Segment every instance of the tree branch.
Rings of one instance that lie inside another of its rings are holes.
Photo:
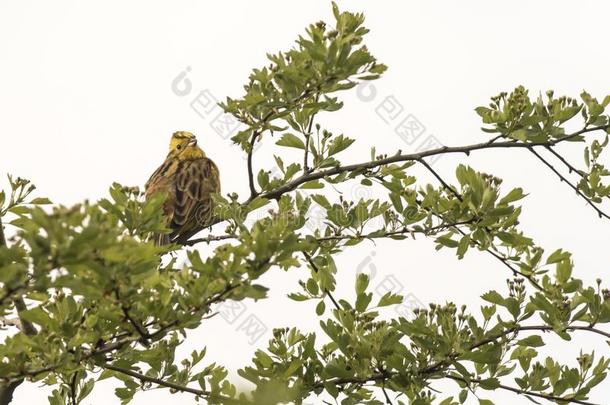
[[[540,146],[553,146],[588,132],[601,131],[608,129],[610,125],[604,125],[604,126],[590,127],[562,137],[544,142],[539,142],[525,143],[512,141],[498,142],[489,141],[481,143],[454,147],[443,146],[438,148],[420,152],[408,154],[399,154],[382,159],[335,167],[306,174],[299,177],[273,190],[260,194],[260,197],[271,199],[277,199],[282,195],[295,189],[299,186],[309,181],[321,179],[325,177],[353,171],[370,169],[394,163],[412,161],[419,161],[424,158],[438,155],[458,153],[463,153],[468,154],[474,151],[490,149],[512,148],[521,149],[527,149]]]
[[[249,200],[253,199],[259,195],[255,187],[254,182],[253,161],[252,163],[254,148],[254,146],[258,137],[262,134],[263,130],[259,128],[253,131],[249,144],[249,148],[247,156],[247,161],[248,173],[250,192],[250,196]],[[298,104],[309,97],[312,93],[312,89],[308,89],[303,92],[300,96],[289,102],[291,104]],[[269,122],[273,117],[273,115],[279,112],[275,109],[271,109],[262,119],[259,124],[263,125]]]
[[[508,268],[509,268],[514,275],[518,275],[525,278],[536,288],[540,291],[544,290],[542,286],[532,277],[523,273],[517,269],[505,258],[491,248],[487,248],[484,250],[490,254]],[[461,202],[463,202],[463,198],[461,194],[450,185],[422,158],[417,160],[420,163],[441,183],[443,187],[456,197]],[[467,234],[458,227],[453,228],[462,235],[464,236]],[[490,233],[490,229],[486,227],[486,231]],[[481,246],[478,242],[474,241],[479,247]]]
[[[306,259],[317,274],[319,270],[312,258],[307,252],[304,251],[302,252]],[[337,310],[340,310],[341,308],[338,303],[330,292],[326,289],[324,289],[324,292],[329,298],[332,302],[334,306]]]
[[[129,308],[126,307],[121,301],[119,290],[117,285],[114,291],[115,292],[115,296],[126,320],[130,323],[139,335],[141,339],[139,340],[143,345],[147,347],[150,345],[149,340],[151,336],[147,329],[138,321],[133,318],[129,312]]]
[[[306,130],[305,137],[305,148],[304,155],[303,172],[306,173],[310,172],[312,169],[309,168],[308,163],[309,146],[312,128],[314,122],[315,114],[313,114],[310,118],[309,122],[308,127]],[[319,98],[319,94],[316,94],[315,98],[315,102],[317,103]]]
[[[210,391],[205,391],[189,387],[145,375],[132,370],[119,367],[106,363],[98,364],[99,368],[100,367],[133,377],[143,382],[148,382],[156,384],[165,387],[173,389],[177,391],[190,393],[199,396],[206,397],[210,395]]]
[[[119,340],[107,343],[103,342],[101,346],[84,353],[85,354],[73,360],[77,364],[90,359],[94,357],[118,350],[129,344],[140,341],[141,335],[125,335],[127,336],[115,337]],[[21,382],[25,377],[33,377],[46,372],[51,372],[62,366],[60,364],[56,364],[34,370],[24,370],[18,375],[3,377],[2,380],[11,383]],[[228,285],[225,289],[206,301],[199,310],[207,308],[212,304],[223,300],[228,293],[242,284],[235,285]],[[150,334],[150,340],[155,340],[162,337],[171,329],[179,327],[179,322],[176,320],[161,327],[155,332]],[[1,401],[0,405],[5,405]],[[146,325],[151,327],[151,324]],[[0,390],[0,395],[3,393]]]
[[[258,193],[255,187],[254,183],[253,164],[252,160],[253,156],[255,141],[256,143],[256,138],[260,135],[260,131],[253,131],[252,137],[251,137],[249,145],[249,149],[247,155],[248,179],[249,179],[250,197],[251,199],[255,198]]]
[[[451,147],[445,146],[420,152],[408,154],[397,154],[387,158],[335,167],[305,174],[273,190],[256,195],[262,198],[269,199],[278,199],[284,194],[292,191],[308,181],[316,180],[346,172],[371,169],[390,164],[395,163],[421,160],[422,158],[446,154],[463,153],[468,155],[474,151],[490,149],[513,148],[519,149],[535,147],[553,146],[590,132],[599,131],[603,131],[609,129],[610,125],[604,125],[582,129],[571,134],[555,139],[544,142],[523,143],[514,141],[496,142],[501,137],[496,137],[486,142],[462,146]],[[224,220],[216,218],[208,226],[212,226]],[[250,196],[242,205],[246,205],[256,197]],[[189,241],[186,244],[190,245]]]
[[[584,178],[585,176],[582,171],[578,169],[567,161],[565,158],[554,149],[550,146],[546,146],[545,148],[561,161],[568,169],[570,173],[574,172],[578,174],[581,178]]]
[[[226,234],[224,235],[219,235],[217,236],[211,235],[207,237],[189,240],[184,243],[184,246],[192,246],[196,244],[204,242],[208,244],[212,242],[225,240],[230,239],[234,239],[238,237],[237,235],[233,234]]]
[[[398,372],[392,371],[385,371],[365,377],[336,378],[324,381],[319,381],[315,383],[310,387],[310,391],[317,389],[322,388],[327,384],[339,385],[356,384],[362,385],[370,382],[379,383],[383,383],[388,379],[398,374]],[[469,352],[513,333],[518,333],[526,331],[550,331],[554,330],[551,326],[543,325],[535,325],[531,326],[517,326],[509,328],[498,334],[473,344],[465,351]],[[580,400],[523,390],[503,385],[499,387],[522,395],[528,395],[555,401],[569,403],[573,403],[585,405],[597,405],[597,404]],[[458,358],[459,354],[456,353],[445,359],[432,364],[418,371],[417,374],[422,375],[431,374],[436,372]],[[610,337],[610,333],[605,332],[588,326],[569,326],[563,330],[575,330],[586,331],[604,336],[605,337]],[[452,375],[443,374],[439,377],[454,379]],[[471,382],[479,382],[482,380],[470,379]],[[469,383],[464,378],[462,382]]]
[[[27,309],[25,302],[21,296],[14,299],[14,303],[21,326],[21,332],[29,336],[37,335],[37,331],[33,324],[22,317],[21,313]],[[8,383],[0,385],[0,405],[6,405],[12,402],[14,391],[23,381],[22,379]],[[4,247],[7,246],[3,228],[2,218],[0,216],[0,247]],[[9,292],[7,296],[12,295]]]
[[[498,388],[516,393],[517,394],[536,397],[545,399],[550,401],[572,403],[584,405],[598,405],[598,404],[586,401],[556,396],[549,394],[540,393],[526,390],[505,385],[499,383]],[[453,380],[462,382],[468,385],[471,383],[480,383],[483,381],[480,379],[470,379],[469,381],[464,378],[454,375],[445,375],[445,377]]]
[[[586,201],[586,203],[592,207],[598,214],[600,218],[604,217],[605,218],[610,219],[610,215],[609,215],[604,212],[586,196],[573,184],[564,176],[550,163],[539,154],[531,147],[529,149],[532,154],[533,154],[548,167],[559,177],[560,181],[565,182],[576,192],[576,194]]]

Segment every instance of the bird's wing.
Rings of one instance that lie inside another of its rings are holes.
[[[175,202],[173,206],[173,213],[170,226],[173,230],[172,239],[184,240],[207,226],[212,216],[212,194],[220,192],[219,172],[217,167],[208,157],[195,160],[180,162],[176,171],[174,179],[175,189]]]
[[[175,201],[175,187],[172,180],[174,174],[178,163],[173,159],[167,159],[151,176],[145,186],[145,195],[147,199],[158,193],[165,193],[167,196],[164,206],[164,212],[167,217],[171,218]]]

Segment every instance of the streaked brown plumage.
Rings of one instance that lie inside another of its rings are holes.
[[[146,199],[159,192],[166,193],[167,197],[164,208],[168,226],[172,231],[168,234],[155,235],[155,243],[160,246],[171,242],[182,243],[210,224],[213,211],[212,194],[220,192],[220,182],[218,169],[214,162],[207,157],[203,151],[197,144],[196,136],[189,132],[180,131],[173,133],[170,144],[170,150],[165,161],[152,175],[146,184]]]

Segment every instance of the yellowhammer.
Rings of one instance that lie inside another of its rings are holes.
[[[190,132],[179,131],[173,134],[170,143],[170,149],[166,159],[163,163],[152,175],[146,184],[146,198],[150,198],[153,194],[161,192],[166,194],[167,198],[164,205],[164,210],[171,233],[155,235],[155,244],[160,245],[172,242],[183,243],[195,234],[210,224],[213,212],[212,193],[220,193],[220,182],[218,169],[214,162],[207,157],[202,149],[198,146],[196,137]]]

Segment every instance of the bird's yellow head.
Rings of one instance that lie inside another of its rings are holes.
[[[194,134],[184,131],[178,131],[173,134],[170,143],[170,150],[168,156],[172,156],[180,160],[190,160],[205,157],[205,153],[203,151],[197,144],[197,139]]]

